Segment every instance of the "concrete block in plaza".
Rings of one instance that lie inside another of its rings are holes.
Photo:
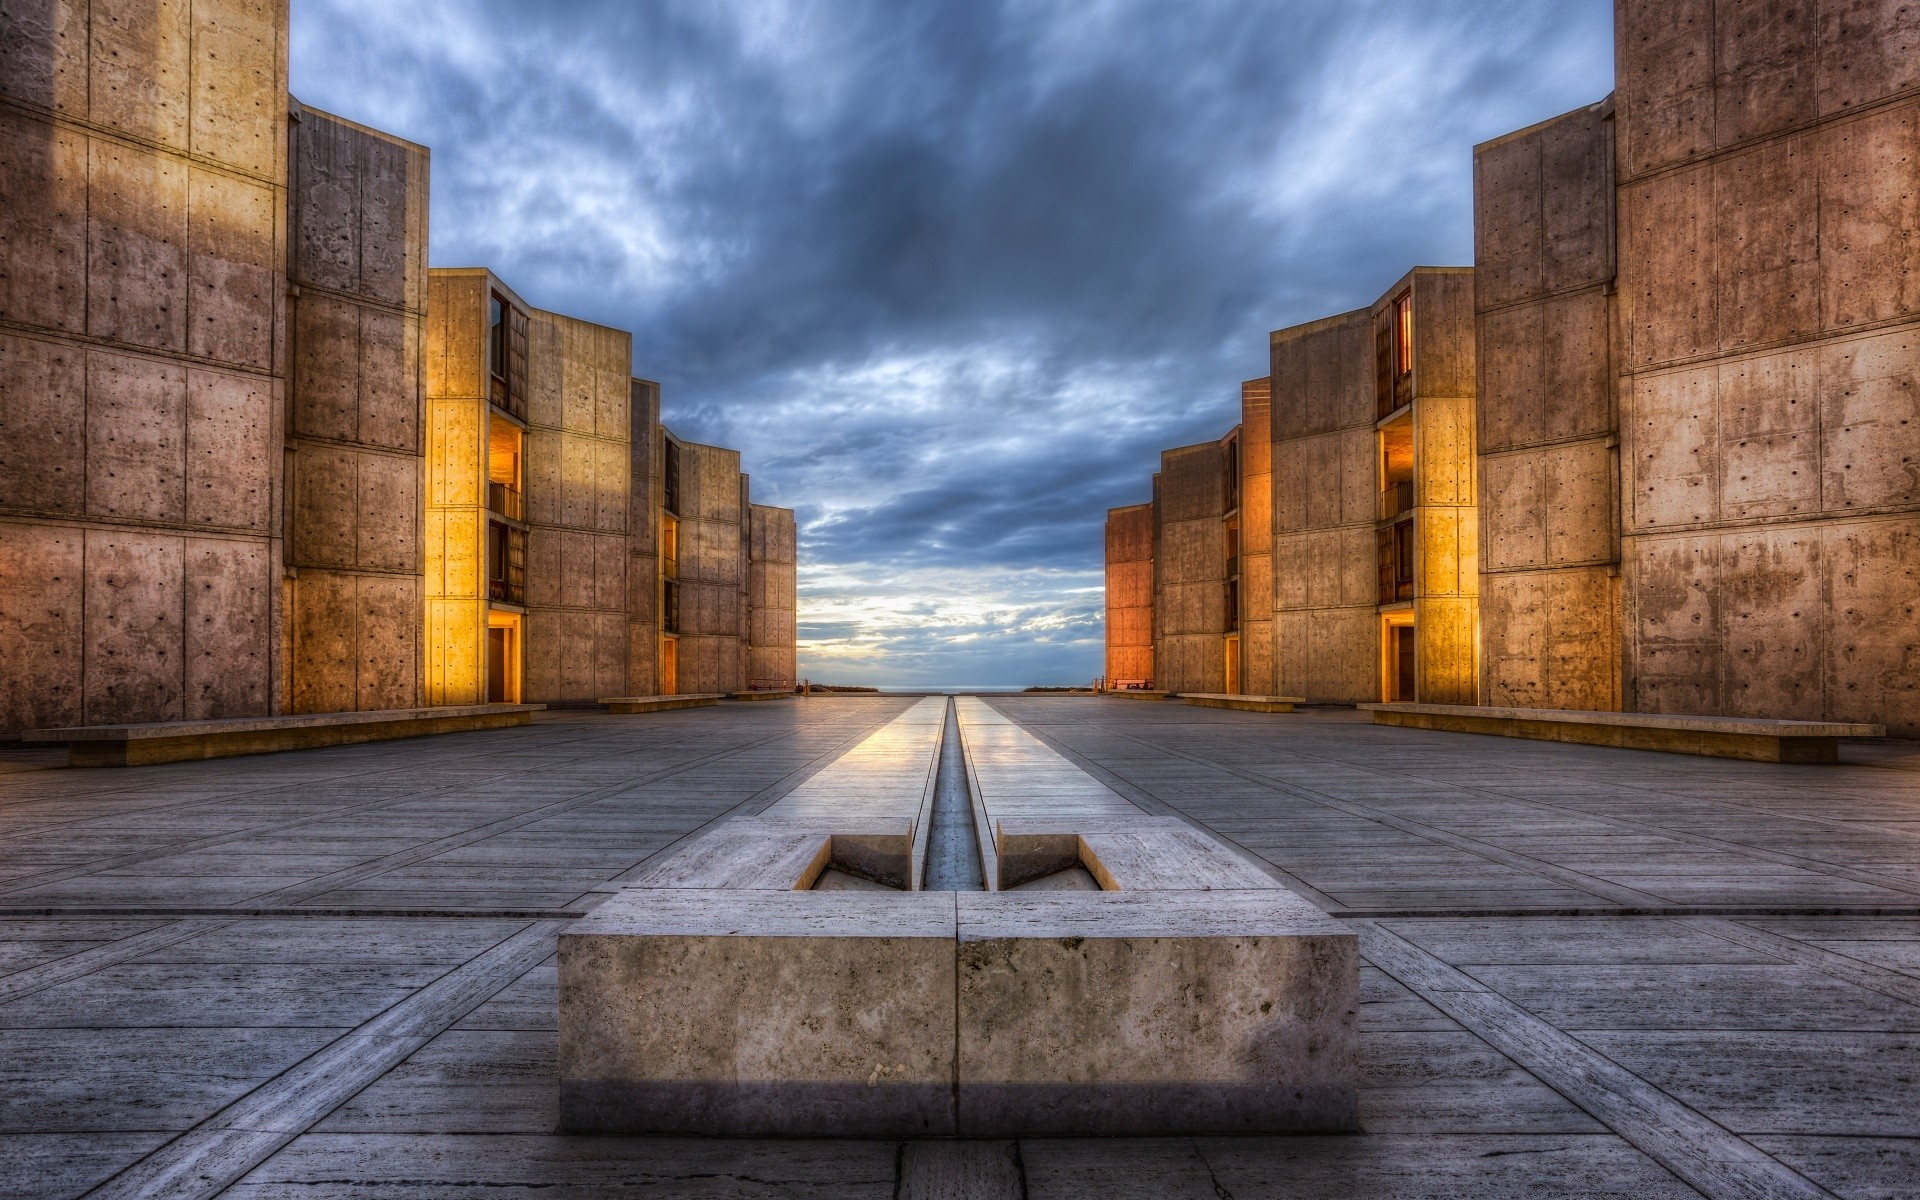
[[[953,1133],[955,897],[939,893],[697,891],[628,889],[559,937],[560,1123],[564,1131],[688,1135],[909,1137]]]
[[[1204,893],[959,893],[957,1123],[968,1136],[1331,1132],[1357,1129],[1358,937],[1289,892],[1276,890]]]

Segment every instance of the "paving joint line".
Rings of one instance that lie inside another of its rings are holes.
[[[550,957],[558,924],[534,923],[510,935],[159,1146],[85,1194],[103,1200],[154,1200],[208,1200],[240,1179],[508,985]]]
[[[1662,1090],[1610,1058],[1417,945],[1384,928],[1371,924],[1361,932],[1363,957],[1545,1083],[1711,1200],[1833,1200],[1833,1194],[1704,1114]]]

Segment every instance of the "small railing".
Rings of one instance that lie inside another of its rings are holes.
[[[1411,509],[1414,505],[1413,485],[1411,480],[1390,485],[1381,491],[1379,520],[1390,520]]]
[[[522,492],[507,485],[489,481],[487,488],[487,506],[490,511],[512,520],[523,520],[523,496]]]

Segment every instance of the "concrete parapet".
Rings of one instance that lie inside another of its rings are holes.
[[[70,765],[118,767],[199,760],[524,725],[545,705],[475,705],[399,710],[349,712],[82,727],[28,731],[22,739],[29,744],[66,744]]]
[[[1372,713],[1375,724],[1494,735],[1781,763],[1837,763],[1840,737],[1883,738],[1886,727],[1876,724],[1783,720],[1720,716],[1681,716],[1634,713],[1422,704],[1364,704],[1356,707]]]
[[[1306,702],[1301,697],[1192,693],[1183,693],[1181,697],[1188,705],[1258,712],[1277,713],[1291,712],[1296,705]]]

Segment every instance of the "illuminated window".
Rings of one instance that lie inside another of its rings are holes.
[[[1394,300],[1395,360],[1395,378],[1410,374],[1413,369],[1413,313],[1410,293],[1406,293]]]
[[[490,371],[493,377],[505,381],[509,376],[509,328],[506,315],[508,306],[497,292],[490,295],[489,328],[489,349]]]

